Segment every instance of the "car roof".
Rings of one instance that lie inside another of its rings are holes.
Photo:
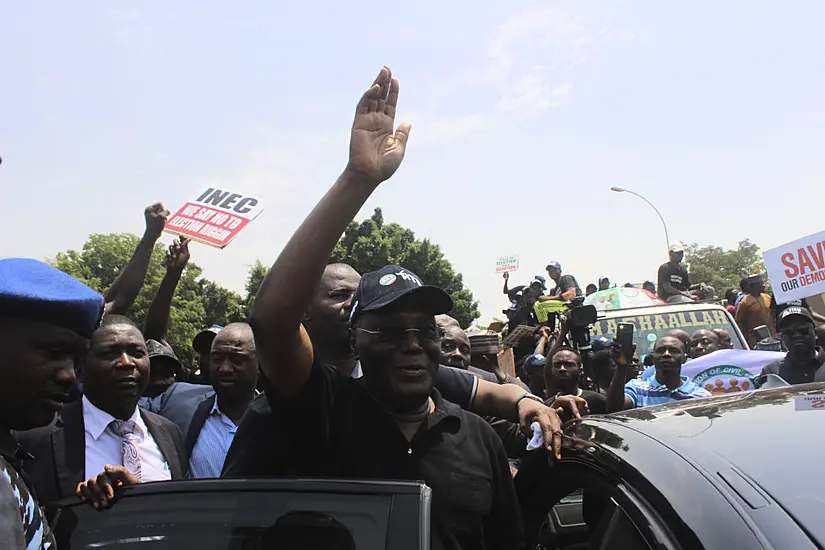
[[[717,480],[723,469],[732,466],[753,483],[760,487],[786,510],[821,544],[825,541],[825,522],[820,521],[825,499],[825,481],[819,473],[825,451],[825,439],[820,436],[825,423],[825,382],[754,391],[711,398],[686,400],[659,406],[628,410],[602,418],[620,422],[627,427],[653,438],[671,448]]]
[[[613,309],[600,312],[599,319],[604,319],[634,315],[666,314],[693,311],[705,311],[711,309],[721,310],[727,312],[725,308],[717,304],[701,303],[686,303],[682,304],[667,304],[634,308],[618,309]]]

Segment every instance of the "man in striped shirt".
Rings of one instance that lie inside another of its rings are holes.
[[[633,379],[626,383],[628,370],[632,367],[624,358],[620,349],[614,348],[614,357],[617,363],[617,368],[607,395],[607,409],[609,413],[627,409],[651,406],[680,400],[704,397],[710,397],[710,393],[694,383],[686,377],[681,376],[681,368],[687,357],[684,343],[676,337],[664,336],[656,342],[653,352],[655,375],[645,379]]]

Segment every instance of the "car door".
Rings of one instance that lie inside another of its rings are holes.
[[[430,489],[421,483],[299,480],[201,480],[149,483],[124,488],[122,496],[114,506],[101,512],[76,501],[63,503],[50,512],[60,550],[113,549],[130,549],[169,550],[185,548],[204,550],[307,550],[321,548],[332,550],[424,550],[429,548],[429,523]]]

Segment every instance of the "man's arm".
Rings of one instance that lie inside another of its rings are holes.
[[[358,104],[351,134],[349,163],[343,173],[290,239],[269,271],[258,292],[250,317],[262,369],[275,392],[286,397],[297,395],[308,379],[314,358],[311,342],[301,323],[333,249],[346,228],[379,184],[392,176],[402,162],[411,126],[405,122],[393,133],[395,115],[399,92],[399,84],[388,67],[383,67],[371,88],[363,96]]]
[[[115,280],[105,295],[105,314],[124,314],[133,303],[141,289],[150,262],[153,249],[155,244],[161,235],[170,212],[165,209],[161,203],[156,203],[146,208],[144,212],[146,226],[145,231],[129,262]]]
[[[510,273],[506,272],[503,275],[504,281],[503,292],[505,295],[509,295],[509,290],[508,286],[509,280],[509,274]]]
[[[190,258],[188,247],[190,240],[183,237],[175,240],[169,248],[166,258],[166,273],[160,284],[157,292],[147,312],[144,328],[144,339],[152,339],[160,341],[164,339],[168,330],[170,311],[174,293],[184,270]]]
[[[625,359],[621,351],[621,347],[614,343],[613,350],[613,356],[617,366],[612,380],[607,392],[607,412],[611,413],[635,407],[633,401],[629,396],[625,394],[625,386],[628,376],[630,365]]]

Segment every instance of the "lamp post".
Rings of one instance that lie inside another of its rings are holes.
[[[657,208],[647,199],[643,196],[633,191],[618,187],[611,187],[610,190],[617,193],[628,193],[633,195],[641,199],[649,205],[656,213],[660,219],[664,229],[666,241],[666,247],[669,251],[670,244],[667,226],[663,217]]]

